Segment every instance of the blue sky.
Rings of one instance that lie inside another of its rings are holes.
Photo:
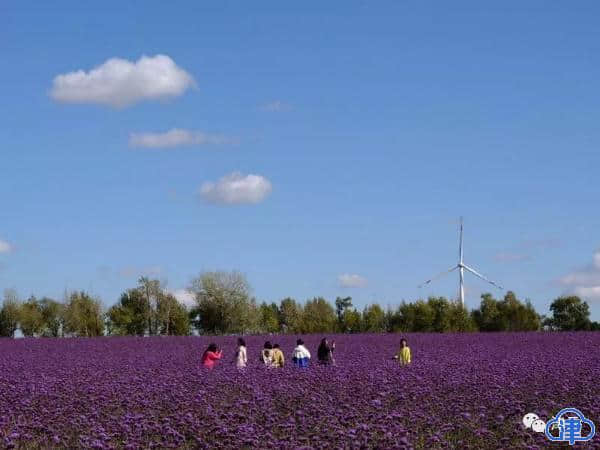
[[[495,7],[478,2],[426,5],[420,2],[304,2],[293,5],[276,2],[107,2],[91,6],[76,1],[50,5],[24,1],[7,1],[0,6],[0,34],[3,68],[0,74],[1,124],[0,288],[16,288],[23,298],[33,293],[60,298],[65,290],[88,289],[108,306],[143,273],[162,278],[173,292],[182,289],[202,270],[238,270],[246,274],[259,300],[275,301],[289,295],[301,300],[314,296],[351,295],[359,308],[372,301],[388,304],[430,295],[456,296],[458,279],[453,274],[420,290],[417,284],[457,262],[458,216],[465,216],[465,261],[546,312],[552,298],[575,291],[589,300],[593,318],[600,319],[600,210],[598,206],[600,66],[599,3],[565,4],[505,2]],[[467,306],[476,307],[481,293],[495,289],[467,274]]]

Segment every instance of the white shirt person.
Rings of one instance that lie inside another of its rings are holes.
[[[303,339],[297,339],[297,345],[294,350],[292,356],[293,363],[298,367],[304,368],[308,367],[311,356],[310,352],[308,350],[304,345]]]
[[[247,355],[246,344],[243,338],[238,338],[238,348],[236,352],[236,367],[239,368],[245,368],[247,365]]]

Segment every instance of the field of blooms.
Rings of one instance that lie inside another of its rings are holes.
[[[546,420],[563,407],[576,407],[600,426],[600,333],[507,334],[406,335],[413,354],[413,365],[403,368],[391,359],[399,344],[399,335],[348,335],[328,336],[336,341],[335,367],[313,365],[307,369],[294,369],[289,360],[297,336],[268,336],[269,340],[280,344],[287,358],[285,369],[266,369],[259,364],[259,352],[267,337],[247,337],[249,368],[238,372],[233,363],[236,337],[49,339],[0,340],[0,447],[33,448],[357,448],[548,448],[546,437],[522,426],[522,415],[532,411]],[[199,367],[200,354],[211,340],[224,349],[224,359],[210,372]],[[306,345],[315,357],[320,336],[305,336]],[[600,448],[599,435],[590,444],[576,444],[581,448]]]

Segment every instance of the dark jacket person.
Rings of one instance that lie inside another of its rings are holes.
[[[318,348],[317,354],[319,363],[324,364],[333,364],[334,360],[333,359],[333,352],[335,348],[335,341],[330,346],[326,338],[323,338]]]

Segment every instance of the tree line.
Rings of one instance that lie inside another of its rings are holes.
[[[37,299],[34,295],[22,302],[14,290],[5,290],[0,315],[0,337],[14,337],[18,329],[26,337],[60,337],[71,336],[90,337],[108,335],[116,336],[133,335],[137,336],[207,334],[249,334],[282,333],[305,334],[314,333],[407,332],[535,331],[543,329],[561,331],[600,330],[600,324],[590,321],[589,305],[576,296],[565,296],[555,299],[550,306],[550,316],[540,316],[529,301],[520,301],[511,290],[500,300],[489,294],[483,294],[478,308],[469,311],[457,302],[439,296],[413,302],[403,302],[396,308],[384,308],[375,302],[360,310],[353,306],[351,297],[337,297],[332,304],[323,297],[316,297],[301,303],[292,298],[284,298],[278,303],[258,302],[251,294],[251,288],[246,278],[238,272],[204,272],[192,280],[189,290],[195,299],[194,306],[189,308],[182,304],[157,280],[141,277],[136,286],[123,292],[116,304],[104,310],[101,300],[82,291],[69,293],[62,302],[46,297]]]

